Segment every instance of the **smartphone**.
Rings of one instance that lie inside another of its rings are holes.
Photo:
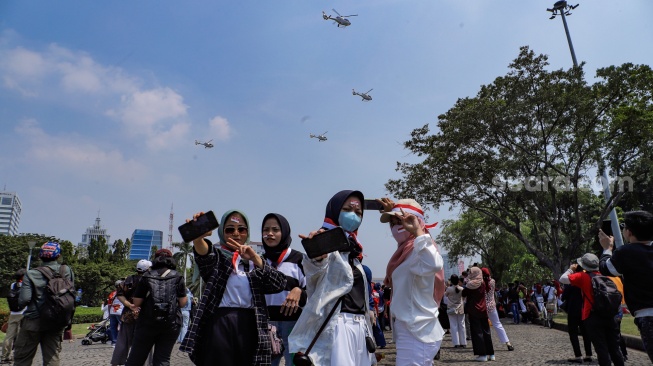
[[[320,233],[309,239],[302,239],[301,243],[305,250],[308,257],[311,258],[315,258],[334,251],[342,251],[344,252],[349,251],[349,242],[344,230],[340,227],[336,227],[336,228]]]
[[[365,199],[364,202],[364,210],[376,210],[378,211],[383,209],[383,205],[379,202],[374,199],[368,200],[370,199]]]
[[[180,233],[184,242],[189,243],[203,235],[208,232],[216,229],[219,227],[219,223],[214,215],[213,211],[209,211],[199,216],[196,220],[190,221],[178,227]]]
[[[614,235],[613,234],[611,223],[611,220],[604,220],[602,223],[601,229],[606,235],[610,236]]]

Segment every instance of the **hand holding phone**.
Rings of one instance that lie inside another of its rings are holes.
[[[331,252],[338,251],[344,252],[349,251],[349,242],[345,233],[341,227],[335,227],[337,228],[322,232],[309,238],[302,238],[302,245],[306,251],[307,256],[312,259],[317,259]]]
[[[218,228],[219,224],[212,210],[207,212],[194,215],[194,220],[189,220],[178,228],[184,242],[189,243],[193,242],[193,241]]]

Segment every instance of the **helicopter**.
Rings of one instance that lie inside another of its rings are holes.
[[[351,23],[348,19],[345,18],[355,16],[358,14],[354,15],[341,16],[335,9],[331,9],[338,15],[334,17],[330,16],[332,15],[328,15],[323,11],[322,10],[322,15],[324,20],[334,20],[337,24],[338,27],[343,27],[343,28],[348,26],[352,24]]]
[[[360,96],[362,99],[362,101],[371,101],[372,99],[372,97],[367,93],[369,93],[374,89],[371,89],[364,93],[359,93],[352,89],[352,94]]]
[[[211,143],[212,141],[212,139],[206,142],[201,142],[197,140],[195,140],[195,145],[202,145],[206,148],[212,148],[215,146]]]
[[[319,135],[310,134],[310,138],[317,138],[319,142],[327,141],[327,137],[325,135],[328,131],[325,132]]]

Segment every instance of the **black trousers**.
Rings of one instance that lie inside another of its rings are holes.
[[[202,354],[197,356],[196,365],[201,366],[238,366],[251,365],[256,349],[258,342],[258,331],[254,309],[234,308],[218,308],[211,321],[206,327],[207,333],[203,334]]]
[[[567,321],[568,319],[568,332],[570,339],[574,352],[575,357],[582,357],[578,335],[579,335],[579,329],[583,339],[585,354],[587,357],[592,356],[592,347],[591,340],[584,324],[581,319],[580,314],[579,316],[568,314]]]
[[[494,351],[491,336],[488,317],[479,318],[471,316],[469,316],[471,338],[473,347],[473,351],[475,355],[494,355]]]
[[[624,361],[620,348],[619,341],[619,330],[616,321],[613,317],[604,318],[594,314],[592,314],[584,321],[586,329],[589,334],[597,356],[600,366],[610,366],[612,363],[616,366],[624,366]]]
[[[149,353],[154,345],[153,360],[153,366],[169,366],[171,353],[181,329],[180,325],[170,325],[163,327],[158,325],[154,326],[143,322],[137,322],[134,334],[133,342],[125,366],[141,366],[145,364]]]

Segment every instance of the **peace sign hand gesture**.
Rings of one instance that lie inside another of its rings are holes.
[[[396,215],[396,217],[400,219],[403,227],[406,231],[410,232],[413,236],[417,237],[425,234],[425,233],[419,222],[418,218],[414,215],[409,213],[405,213],[401,208],[401,215]]]

